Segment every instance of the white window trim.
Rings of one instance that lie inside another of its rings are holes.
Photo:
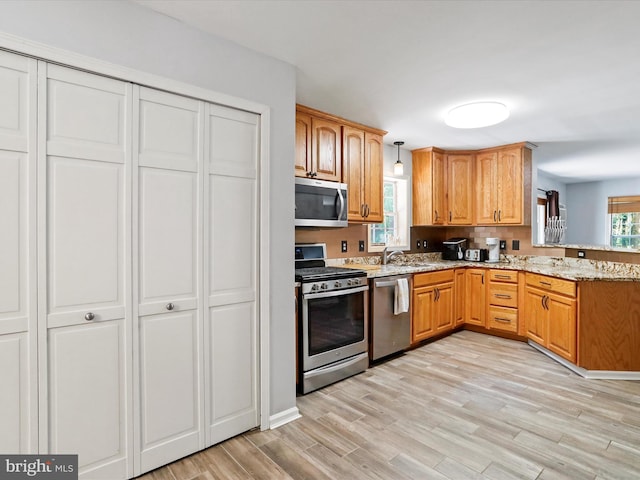
[[[405,193],[402,197],[398,196],[398,203],[401,204],[401,210],[398,216],[398,228],[403,230],[406,243],[401,245],[388,245],[395,250],[410,250],[410,184],[408,176],[388,176],[384,175],[383,182],[393,182],[398,184],[402,183]],[[386,245],[373,245],[370,240],[371,238],[371,225],[369,225],[367,231],[367,236],[368,252],[374,253],[383,251]],[[401,211],[404,211],[404,216],[402,215]]]

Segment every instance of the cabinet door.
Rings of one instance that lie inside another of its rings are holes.
[[[496,186],[497,170],[497,153],[481,153],[476,156],[476,200],[475,204],[476,220],[476,224],[492,224],[497,222],[497,203],[498,203]]]
[[[447,155],[447,174],[448,216],[448,223],[451,225],[471,225],[473,221],[473,155],[469,154]]]
[[[468,269],[466,272],[466,314],[465,323],[476,325],[484,327],[486,315],[485,271],[482,269]]]
[[[343,180],[348,186],[348,198],[347,202],[348,210],[348,221],[361,221],[365,219],[366,209],[364,200],[365,184],[367,181],[364,170],[365,142],[364,131],[346,126],[343,129]]]
[[[527,337],[532,340],[541,345],[546,346],[548,335],[548,315],[545,307],[546,295],[544,291],[529,287],[526,287],[525,294],[524,315],[524,319]]]
[[[311,171],[312,165],[311,157],[312,153],[311,148],[312,144],[311,125],[311,118],[308,114],[300,113],[296,113],[296,127],[295,150],[295,176],[303,177],[307,177]]]
[[[255,427],[258,423],[258,269],[259,262],[258,179],[259,115],[207,104],[208,112],[206,116],[205,211],[204,285],[205,297],[205,405],[206,445],[211,445]]]
[[[433,225],[443,225],[447,223],[448,217],[447,219],[448,214],[446,206],[446,166],[444,154],[437,152],[433,152],[433,161],[432,165],[433,171],[432,192],[433,202]]]
[[[202,353],[201,349],[202,319],[200,304],[201,254],[200,234],[201,190],[202,138],[203,110],[201,102],[151,89],[135,87],[134,144],[138,191],[134,204],[137,230],[134,234],[134,290],[138,314],[134,321],[140,355],[137,365],[139,391],[136,395],[136,437],[135,454],[140,460],[136,467],[136,476],[204,448],[204,432],[202,426]]]
[[[32,59],[0,51],[0,157],[0,215],[3,223],[0,244],[0,386],[0,451],[9,454],[37,453],[37,376],[36,361],[37,357],[36,276],[36,237],[35,233],[36,209],[36,141],[35,134],[37,85],[36,70],[37,62]]]
[[[505,224],[521,224],[523,216],[523,173],[522,148],[515,148],[498,152],[498,163],[497,188],[498,196],[497,200],[498,216],[498,222]]]
[[[383,136],[365,132],[364,182],[364,202],[367,206],[367,214],[366,221],[374,223],[379,223],[383,222],[384,211],[383,210]]]
[[[438,334],[443,333],[452,329],[454,324],[454,283],[445,283],[436,285],[435,309],[434,322],[435,333]]]
[[[39,193],[39,231],[45,232],[39,239],[39,253],[40,379],[40,387],[47,389],[40,394],[40,453],[78,453],[80,477],[103,478],[123,478],[132,476],[132,383],[131,328],[130,267],[131,223],[130,212],[131,192],[130,169],[131,161],[131,85],[126,83],[65,68],[41,63],[39,71],[39,134],[40,140],[39,177],[43,179]]]
[[[576,343],[577,328],[576,321],[576,300],[563,297],[559,295],[555,295],[550,293],[546,302],[548,310],[548,349],[573,363],[577,361],[576,354],[577,350]]]
[[[465,299],[466,291],[465,287],[466,283],[466,269],[456,269],[454,275],[455,275],[454,288],[454,325],[458,326],[463,324],[465,320],[465,306],[466,302]]]
[[[316,118],[312,118],[312,156],[313,166],[312,171],[318,174],[314,178],[332,181],[342,181],[342,137],[340,124],[330,121]]]
[[[412,321],[412,343],[414,343],[428,338],[435,334],[434,317],[435,313],[434,309],[435,291],[433,286],[414,288],[413,292]]]

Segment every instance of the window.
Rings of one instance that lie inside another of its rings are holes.
[[[384,222],[382,223],[369,226],[369,242],[368,250],[371,252],[378,252],[383,250],[385,246],[392,247],[396,249],[409,249],[409,206],[408,196],[409,192],[407,179],[400,177],[384,177],[383,190],[383,206]]]
[[[624,197],[609,197],[608,202],[608,212],[610,220],[610,246],[624,248],[640,248],[640,196],[626,196]]]

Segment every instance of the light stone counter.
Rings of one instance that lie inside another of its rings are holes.
[[[409,254],[401,256],[394,256],[387,265],[380,265],[380,256],[356,257],[341,259],[328,259],[327,264],[333,266],[340,266],[365,269],[368,278],[380,277],[403,274],[428,272],[463,267],[506,269],[530,272],[576,281],[627,281],[640,282],[640,265],[582,259],[536,256],[525,256],[501,255],[500,263],[495,263],[441,260],[441,253],[429,253],[425,254]]]

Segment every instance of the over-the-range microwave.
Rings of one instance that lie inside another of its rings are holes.
[[[308,227],[348,227],[347,214],[347,184],[301,177],[295,177],[295,226]]]

